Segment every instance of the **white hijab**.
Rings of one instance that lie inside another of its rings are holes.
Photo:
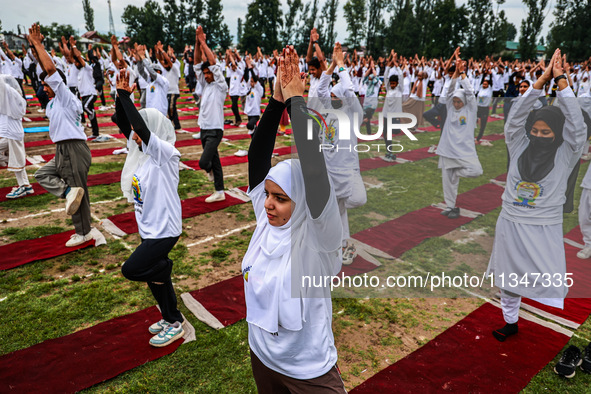
[[[270,225],[264,211],[258,214],[259,219],[248,249],[244,257],[244,264],[251,267],[248,278],[248,284],[245,288],[245,296],[247,307],[247,321],[271,333],[277,333],[279,325],[285,329],[293,331],[301,330],[305,312],[301,297],[293,298],[291,292],[292,265],[298,266],[303,263],[299,260],[300,240],[305,232],[305,224],[308,210],[305,198],[305,187],[301,168],[299,160],[287,160],[279,163],[270,170],[266,178],[277,184],[290,198],[295,205],[290,220],[282,226],[278,227]]]
[[[128,202],[134,202],[134,195],[132,189],[132,178],[137,169],[149,159],[149,156],[140,150],[139,147],[132,138],[134,132],[132,131],[127,144],[129,151],[121,175],[121,189]],[[138,111],[146,124],[151,134],[151,139],[156,137],[173,145],[176,140],[176,136],[172,122],[159,111],[153,108],[148,108]]]
[[[9,75],[3,74],[5,75],[0,75],[0,114],[5,115],[11,118],[20,121],[26,113],[26,101],[22,97],[20,88],[15,78]]]

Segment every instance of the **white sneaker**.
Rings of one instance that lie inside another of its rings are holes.
[[[577,257],[580,259],[587,259],[591,257],[591,248],[587,247],[586,247],[577,253]]]
[[[73,234],[70,238],[65,245],[67,247],[74,247],[85,243],[93,239],[92,235],[89,233],[85,235]]]
[[[66,211],[66,215],[73,215],[79,208],[82,199],[84,195],[84,189],[81,187],[71,187],[70,192],[66,196],[66,205],[65,209]]]
[[[208,171],[210,172],[206,172],[208,179],[210,182],[214,182],[214,176],[212,171]]]
[[[225,192],[223,191],[217,191],[205,199],[205,202],[208,203],[216,202],[225,200]]]
[[[200,139],[200,132],[192,135],[193,139]]]
[[[45,110],[41,108],[42,109],[38,109],[37,112],[40,113],[44,113],[45,111]]]
[[[435,153],[436,149],[437,149],[437,145],[431,145],[428,150],[428,153]]]
[[[116,149],[111,153],[114,155],[123,154],[127,154],[128,152],[127,146],[123,148]]]
[[[175,132],[181,134],[188,133],[190,132],[183,129],[177,129],[179,130],[175,130]]]
[[[233,154],[235,155],[233,156],[242,157],[246,156],[248,155],[248,151],[246,150],[241,149],[239,150]]]
[[[357,255],[356,249],[354,245],[348,244],[347,245],[347,246],[342,248],[342,253],[343,265],[349,265],[353,263],[354,259]]]

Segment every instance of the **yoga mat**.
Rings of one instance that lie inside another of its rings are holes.
[[[36,127],[24,128],[24,132],[27,133],[34,133],[45,132],[49,132],[49,126],[39,126],[41,127]]]
[[[39,344],[0,357],[0,392],[27,393],[73,393],[107,380],[136,367],[174,352],[185,340],[180,339],[165,347],[158,348],[150,346],[148,342],[152,335],[148,331],[149,325],[161,319],[161,315],[156,306],[116,318],[66,336],[45,341]]]
[[[248,162],[248,156],[244,156],[240,157],[232,155],[233,156],[227,156],[220,158],[222,166],[227,166],[244,163]],[[292,147],[280,147],[282,148],[275,149],[273,153],[279,156],[288,155],[292,153]],[[200,170],[199,164],[199,160],[193,160],[189,161],[182,162],[186,165],[196,170]]]
[[[6,270],[35,261],[51,258],[94,245],[95,240],[93,239],[81,245],[74,247],[66,247],[65,244],[76,231],[73,230],[52,235],[29,240],[20,241],[0,246],[0,270]],[[0,366],[0,375],[2,369]]]
[[[230,206],[246,203],[245,201],[238,199],[226,194],[226,200],[212,203],[206,203],[205,200],[209,195],[200,196],[187,199],[181,200],[182,218],[184,219],[220,210]],[[123,231],[128,234],[132,234],[138,232],[137,223],[135,217],[135,212],[132,211],[112,216],[107,218]]]
[[[378,373],[352,390],[350,394],[377,393],[427,393],[446,392],[469,393],[516,393],[523,389],[538,372],[550,362],[569,340],[568,336],[525,319],[520,319],[519,333],[503,342],[498,341],[491,335],[492,330],[504,326],[501,309],[489,303],[486,303],[419,349]]]
[[[353,235],[352,238],[356,239],[380,250],[394,257],[399,257],[405,252],[419,245],[422,241],[426,239],[443,235],[473,220],[473,219],[463,216],[452,220],[441,214],[441,209],[429,206],[406,214],[400,217],[381,224],[375,227],[369,228]]]
[[[242,274],[231,278],[189,293],[195,300],[202,304],[204,308],[216,318],[225,327],[233,324],[246,317],[246,308],[244,296],[244,292],[243,279]]]
[[[115,183],[120,181],[121,171],[116,171],[114,172],[105,173],[99,174],[89,175],[87,179],[87,183],[88,187],[107,184]],[[37,183],[30,183],[36,193],[27,195],[19,198],[25,198],[40,195],[48,192]],[[8,200],[5,195],[12,190],[12,187],[5,187],[0,189],[0,202]]]
[[[534,307],[553,316],[571,321],[579,325],[585,322],[591,313],[591,298],[588,296],[591,291],[591,260],[587,259],[579,259],[576,255],[580,249],[569,244],[565,244],[565,249],[567,273],[572,273],[573,285],[568,292],[567,297],[564,302],[564,309],[560,309],[544,305],[530,299],[523,298],[522,302],[526,304]],[[579,238],[580,230],[578,226],[569,232],[565,237],[576,241],[581,242],[583,238]]]

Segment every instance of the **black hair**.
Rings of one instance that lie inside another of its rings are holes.
[[[448,72],[449,73],[455,73],[456,67],[455,65],[451,65],[453,66],[449,67]]]
[[[257,83],[259,79],[258,75],[257,77],[254,73],[252,73],[250,78],[256,83]]]
[[[314,67],[318,69],[321,67],[319,59],[317,57],[313,57],[310,61],[307,62],[308,66]]]
[[[519,84],[525,83],[529,86],[527,87],[531,86],[531,84],[529,80],[525,79],[523,79]]]
[[[201,66],[201,71],[205,71],[206,68],[207,70],[210,66],[210,63],[208,61],[204,61]]]
[[[56,69],[56,70],[62,79],[65,84],[67,84],[67,79],[64,73],[60,69]],[[45,81],[45,80],[48,75],[46,71],[43,71],[40,75],[39,77],[41,81]]]
[[[389,81],[390,83],[395,82],[399,83],[399,76],[395,74],[394,74],[389,77]]]

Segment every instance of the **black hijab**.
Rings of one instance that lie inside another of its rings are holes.
[[[522,179],[528,182],[538,182],[549,174],[554,167],[555,156],[558,149],[563,142],[563,129],[565,121],[565,117],[560,108],[553,106],[547,106],[531,112],[526,122],[525,129],[527,136],[530,141],[527,147],[518,160],[518,168]],[[552,138],[537,137],[530,134],[535,123],[540,120],[544,121],[556,135]]]

